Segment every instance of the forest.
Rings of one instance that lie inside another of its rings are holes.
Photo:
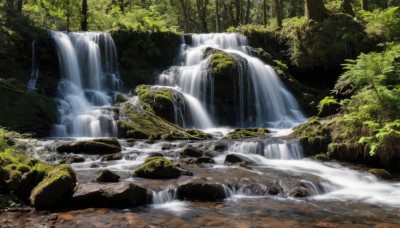
[[[263,227],[270,221],[278,221],[277,226],[293,226],[291,219],[301,222],[297,226],[337,227],[357,224],[363,226],[400,225],[399,209],[400,153],[400,0],[2,0],[0,6],[0,225],[17,225],[1,221],[16,219],[18,215],[6,211],[11,208],[33,207],[39,210],[57,211],[59,218],[44,223],[72,226],[85,224],[66,219],[73,214],[69,209],[96,208],[127,208],[140,207],[139,219],[155,214],[159,215],[154,221],[143,219],[147,225],[173,227],[185,225],[208,226],[218,220],[217,227],[239,225],[237,219],[229,220],[228,216],[240,214],[247,225]],[[117,225],[123,215],[117,211],[108,211],[112,216],[105,218],[102,211],[82,211],[93,226],[100,217]],[[40,214],[32,213],[25,225],[39,224]],[[180,202],[172,207],[180,212],[165,211],[156,205]],[[63,52],[66,43],[74,53]],[[254,196],[261,197],[262,204],[255,203]],[[122,196],[111,195],[124,188]],[[143,209],[143,204],[157,206]],[[71,62],[64,60],[72,57],[77,59]],[[286,208],[279,209],[282,201]],[[178,219],[170,222],[171,215]],[[255,215],[256,207],[262,211]]]

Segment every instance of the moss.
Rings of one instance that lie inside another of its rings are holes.
[[[332,96],[327,96],[319,102],[318,109],[319,111],[318,116],[323,117],[334,114],[338,112],[341,106],[337,100]]]
[[[241,129],[235,129],[235,130],[228,133],[227,136],[228,138],[233,139],[250,138],[254,137],[258,137],[263,136],[271,132],[267,129],[263,128],[249,128],[245,129],[239,128]]]
[[[292,135],[296,135],[299,137],[299,141],[303,148],[304,153],[309,156],[319,154],[327,151],[328,145],[332,140],[331,134],[331,130],[326,126],[320,123],[319,119],[316,117],[314,117],[309,119],[307,123],[300,125],[293,130]]]
[[[231,73],[235,71],[237,71],[237,64],[234,58],[227,53],[222,51],[216,51],[212,56],[210,62],[210,67],[213,74],[222,75],[229,75],[229,73]]]
[[[181,157],[202,157],[203,155],[203,151],[197,148],[189,146],[190,147],[186,147],[180,154]]]
[[[147,178],[152,179],[165,179],[176,178],[180,176],[181,175],[181,171],[173,162],[168,159],[161,157],[150,157],[145,160],[145,162],[140,167],[135,170],[135,175],[139,177]]]
[[[17,168],[18,171],[22,173],[26,173],[26,172],[30,171],[30,169],[32,168],[27,165],[23,164],[19,164]]]
[[[318,154],[314,156],[315,159],[321,161],[329,161],[330,159],[327,154]]]
[[[97,154],[101,153],[103,154],[112,153],[116,153],[121,151],[121,146],[116,138],[99,138],[101,139],[85,140],[79,140],[79,141],[63,143],[57,147],[57,151],[60,152],[85,153],[90,154]]]
[[[273,63],[273,59],[271,55],[262,48],[254,48],[252,49],[251,50],[251,54],[256,57],[257,57],[265,63],[271,65]]]
[[[388,180],[392,179],[392,177],[390,173],[384,169],[372,169],[368,170],[368,172],[378,177],[383,179]]]

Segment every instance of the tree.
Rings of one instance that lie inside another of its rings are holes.
[[[263,12],[263,24],[265,28],[267,24],[267,7],[266,0],[263,0],[262,4],[263,4],[262,8]]]
[[[368,11],[369,7],[368,6],[368,0],[361,0],[361,6],[362,10]]]
[[[81,30],[83,31],[87,31],[88,25],[87,18],[88,20],[88,7],[87,0],[82,0],[81,17],[82,17],[81,20]]]
[[[309,19],[319,21],[323,20],[326,16],[327,14],[327,10],[325,7],[323,0],[306,0],[305,9],[305,16]]]
[[[215,15],[216,19],[215,17],[216,23],[216,31],[217,33],[220,32],[220,25],[219,10],[219,1],[217,0],[215,0]]]
[[[344,12],[353,16],[354,16],[354,14],[351,3],[353,1],[351,0],[343,0],[341,7],[343,11]]]
[[[274,4],[276,17],[277,21],[278,27],[282,27],[283,13],[283,0],[274,0]]]
[[[190,18],[190,0],[179,0],[179,3],[183,13],[184,17],[184,32],[187,33],[189,32],[189,28],[190,22],[189,24]]]
[[[208,33],[207,20],[207,5],[209,4],[209,0],[196,0],[197,11],[198,17],[201,27],[201,31],[204,33]]]

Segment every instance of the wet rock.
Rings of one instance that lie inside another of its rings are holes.
[[[140,186],[134,184],[132,183],[121,182],[117,183],[96,183],[80,184],[75,188],[75,192],[72,197],[72,203],[74,206],[86,208],[93,207],[103,207],[120,208],[133,207],[143,205],[147,203],[148,199],[147,190]]]
[[[214,164],[215,162],[212,158],[208,157],[198,157],[196,163],[199,164],[207,163],[210,164]]]
[[[204,157],[209,157],[210,158],[215,157],[215,153],[214,153],[211,151],[205,151],[204,153]]]
[[[162,145],[161,149],[164,150],[170,150],[172,148],[172,144],[168,143],[166,143]]]
[[[229,165],[239,165],[243,167],[248,167],[250,165],[254,165],[255,163],[253,161],[246,157],[242,155],[238,154],[228,154],[225,159],[224,164]]]
[[[73,142],[69,142],[60,144],[57,148],[57,151],[61,153],[68,152],[74,153],[97,154],[107,154],[116,153],[121,151],[121,146],[116,138],[102,138],[102,139],[86,140],[82,140]]]
[[[216,183],[209,183],[203,180],[193,180],[189,182],[179,185],[177,191],[177,195],[179,199],[184,200],[182,199],[188,200],[211,201],[219,201],[225,198],[225,194],[223,185]]]
[[[203,151],[197,148],[196,148],[189,146],[190,147],[186,147],[181,153],[180,156],[183,157],[202,157],[203,155]]]
[[[329,161],[330,159],[327,154],[318,154],[314,156],[315,159],[321,161],[325,162],[323,161]]]
[[[104,169],[103,171],[102,169],[96,179],[96,182],[118,182],[120,178],[120,176],[116,174],[117,173],[111,171],[107,169]]]
[[[282,190],[282,189],[279,184],[280,183],[274,182],[272,183],[268,186],[268,188],[267,193],[271,195],[278,195]]]
[[[251,48],[250,52],[251,52],[252,55],[258,58],[263,61],[263,62],[268,64],[271,65],[273,64],[273,59],[271,55],[263,49],[261,48]]]
[[[101,159],[101,161],[110,161],[121,160],[123,158],[121,154],[120,153],[116,153],[114,154],[110,154],[104,155]]]
[[[309,190],[304,187],[298,187],[294,189],[290,194],[292,196],[298,198],[306,197],[310,195],[310,194]]]
[[[183,37],[184,41],[186,45],[191,45],[192,43],[192,34],[184,34]]]
[[[184,170],[180,168],[170,160],[162,157],[150,157],[145,160],[145,162],[140,167],[135,170],[135,175],[138,177],[146,178],[151,179],[170,179],[179,177],[182,174],[188,174],[189,172]]]
[[[148,157],[164,157],[164,154],[163,154],[159,152],[151,152]]]
[[[45,209],[54,207],[59,205],[60,202],[66,202],[71,198],[76,181],[76,177],[75,173],[71,167],[67,165],[61,165],[56,168],[48,172],[46,176],[32,191],[30,196],[30,200],[33,206],[38,209]]]
[[[217,141],[219,142],[215,142],[211,147],[212,152],[213,151],[217,151],[221,152],[226,150],[227,148],[227,143],[225,142]]]
[[[368,172],[380,178],[385,180],[389,180],[393,178],[392,177],[390,173],[384,169],[372,169],[368,170]]]
[[[101,166],[97,163],[92,163],[91,165],[90,163],[90,168],[98,168]]]
[[[244,129],[240,128],[241,129],[236,129],[233,131],[228,133],[227,136],[228,138],[233,139],[251,138],[254,137],[262,136],[271,132],[267,129],[263,128],[248,128]]]

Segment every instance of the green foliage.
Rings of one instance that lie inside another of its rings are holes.
[[[370,37],[383,41],[399,41],[400,37],[400,8],[399,6],[393,7],[383,10],[378,9],[371,12],[367,11],[361,11],[359,16],[361,21],[365,24],[365,30]]]

